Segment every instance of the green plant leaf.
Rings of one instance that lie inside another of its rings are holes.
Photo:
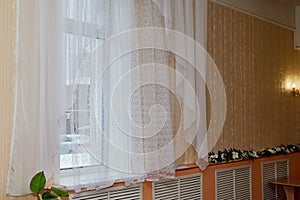
[[[30,186],[30,190],[35,193],[37,193],[41,192],[44,188],[46,183],[46,179],[43,171],[42,171],[38,173],[31,179]]]
[[[49,199],[55,199],[55,196],[53,195],[49,192],[44,192],[42,195],[42,199],[46,199],[44,200]]]
[[[59,196],[64,197],[68,197],[69,196],[68,192],[62,189],[54,187],[51,187],[51,190],[56,194]]]

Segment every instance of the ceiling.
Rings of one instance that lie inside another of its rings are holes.
[[[289,4],[295,6],[300,6],[300,0],[275,0],[273,1],[278,1],[282,3]]]
[[[288,28],[295,29],[296,25],[295,12],[295,6],[300,6],[300,0],[211,0],[233,8],[252,15],[275,23]]]

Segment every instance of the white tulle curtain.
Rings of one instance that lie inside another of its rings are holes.
[[[79,134],[82,139],[87,138],[88,142],[84,143],[84,156],[91,164],[88,170],[74,167],[70,170],[62,171],[62,185],[69,185],[79,191],[83,188],[95,189],[109,186],[118,181],[124,181],[128,184],[132,182],[147,180],[156,180],[162,177],[173,177],[175,173],[175,165],[171,162],[161,170],[160,163],[169,158],[174,158],[174,145],[167,153],[161,154],[156,151],[172,141],[174,133],[172,123],[170,108],[170,94],[154,83],[159,80],[167,83],[170,77],[168,72],[159,71],[153,65],[158,64],[169,66],[169,53],[161,50],[142,48],[141,43],[147,39],[140,29],[138,32],[135,28],[150,27],[159,27],[164,28],[164,18],[156,5],[150,0],[146,1],[124,1],[117,3],[113,1],[100,1],[102,6],[92,12],[88,8],[86,2],[78,1],[79,17],[89,18],[85,16],[97,16],[99,31],[103,38],[96,42],[95,49],[80,48],[83,54],[89,54],[79,68],[74,77],[72,118],[77,127],[72,134]],[[80,152],[74,151],[72,155],[73,166],[78,166],[82,159]],[[169,111],[164,119],[161,115],[162,109],[151,107],[157,103]],[[82,125],[87,120],[88,131],[81,131]],[[145,85],[147,78],[152,75],[152,84]],[[82,86],[85,80],[89,80],[88,88]],[[144,154],[154,152],[155,156],[149,157]],[[88,6],[96,7],[99,1],[91,2],[95,3]],[[159,36],[161,41],[166,38],[165,34]],[[82,44],[83,39],[79,38],[76,43]],[[82,110],[91,110],[88,116]],[[72,179],[68,178],[68,174],[73,174]],[[161,118],[166,121],[163,125]],[[156,130],[158,126],[162,130]],[[152,112],[149,117],[150,108]],[[157,133],[155,136],[150,133]]]
[[[196,51],[196,45],[185,40],[194,40],[205,48],[206,26],[206,1],[160,1],[144,0],[142,1],[125,1],[121,4],[114,4],[114,1],[103,1],[103,8],[93,10],[97,13],[91,13],[90,9],[81,9],[86,7],[86,2],[81,2],[79,8],[81,17],[87,15],[96,16],[101,12],[101,17],[97,18],[100,28],[105,20],[103,33],[105,37],[87,56],[77,72],[74,83],[72,117],[78,129],[74,129],[74,134],[78,134],[84,139],[88,135],[88,141],[84,145],[86,159],[94,164],[88,172],[81,168],[74,168],[70,170],[73,180],[66,178],[61,184],[66,185],[71,184],[77,192],[84,188],[90,189],[107,187],[117,181],[124,181],[128,183],[146,180],[156,180],[175,177],[176,166],[193,162],[203,169],[207,166],[206,118],[205,87],[205,53]],[[173,29],[191,38],[178,40],[169,29]],[[72,160],[75,166],[83,160],[74,150]],[[79,130],[86,120],[89,133]],[[193,146],[196,153],[185,153],[189,146]],[[177,55],[172,51],[174,46],[183,55]],[[88,89],[82,86],[85,80],[89,80]],[[87,116],[83,111],[85,107],[92,112]],[[182,155],[180,162],[174,162]],[[82,49],[85,55],[86,49]]]
[[[58,119],[65,111],[66,106],[64,96],[66,90],[65,77],[65,71],[61,63],[62,52],[61,39],[61,31],[60,21],[61,17],[60,0],[45,1],[33,0],[17,0],[16,26],[16,51],[15,86],[14,91],[15,99],[14,113],[9,172],[7,188],[7,193],[11,195],[23,195],[29,193],[29,182],[33,175],[39,171],[44,170],[48,179],[59,173],[59,134]]]
[[[196,51],[194,46],[184,41],[177,41],[171,31],[165,28],[173,29],[185,34],[205,46],[206,23],[206,0],[185,0],[124,0],[120,1],[102,0],[48,0],[42,1],[18,0],[17,26],[16,75],[14,128],[13,132],[8,185],[8,195],[20,195],[28,193],[27,185],[35,172],[44,170],[48,178],[53,176],[55,182],[80,192],[82,188],[91,189],[98,189],[110,186],[117,181],[123,181],[128,184],[133,182],[175,177],[178,155],[183,154],[183,160],[190,160],[205,169],[207,162],[205,84],[193,66],[198,64],[205,75],[205,56]],[[194,146],[196,158],[184,158],[195,154],[183,152],[183,148],[190,145]],[[195,138],[179,134],[185,130],[196,131]],[[173,46],[184,54],[178,55],[171,51]],[[174,142],[176,135],[182,136]],[[190,163],[185,161],[178,165]],[[191,95],[190,90],[196,94]],[[185,57],[190,58],[188,62]]]

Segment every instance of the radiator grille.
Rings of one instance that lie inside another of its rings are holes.
[[[142,189],[141,184],[140,184],[128,187],[118,187],[104,190],[87,192],[80,193],[69,196],[71,200],[142,200]]]
[[[275,199],[285,199],[285,195],[284,192],[283,187],[270,184],[270,182],[271,182],[279,178],[284,178],[288,177],[288,160],[279,160],[281,161],[268,162],[262,163],[262,176],[263,194],[263,198],[264,200]]]
[[[156,200],[202,200],[202,174],[196,174],[198,175],[179,177],[173,180],[161,181],[153,183],[153,199]]]
[[[246,200],[251,199],[252,192],[251,177],[251,167],[249,166],[244,166],[246,167],[241,167],[222,170],[220,170],[216,171],[216,199],[221,200]]]

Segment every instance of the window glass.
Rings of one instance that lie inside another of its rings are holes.
[[[64,170],[72,168],[92,166],[99,164],[97,160],[90,155],[86,147],[88,147],[90,139],[90,104],[89,100],[90,88],[90,77],[86,77],[79,83],[74,84],[74,79],[76,78],[76,74],[80,68],[83,61],[92,51],[100,41],[103,41],[104,23],[104,12],[98,12],[105,7],[104,1],[92,0],[64,0],[65,31],[63,38],[63,45],[65,49],[64,62],[66,78],[67,92],[66,97],[69,103],[69,107],[59,121],[60,121],[61,132],[60,137],[60,169]]]

